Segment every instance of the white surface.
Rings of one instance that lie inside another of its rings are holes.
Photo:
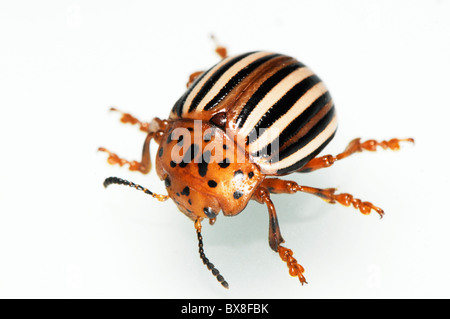
[[[184,1],[174,2],[126,1],[73,1],[7,1],[0,3],[0,146],[0,297],[223,298],[353,298],[449,297],[449,236],[450,214],[447,197],[450,184],[448,139],[450,50],[450,1],[277,1]],[[231,290],[222,289],[199,260],[194,226],[170,202],[160,203],[139,192],[116,185],[104,190],[101,183],[106,176],[117,175],[164,193],[164,186],[153,173],[145,176],[105,164],[105,154],[95,152],[98,146],[105,146],[127,158],[138,160],[145,135],[132,127],[123,125],[107,108],[113,104],[144,119],[167,116],[172,105],[182,93],[189,73],[209,67],[218,60],[209,36],[212,32],[233,53],[262,49],[277,51],[297,57],[317,72],[333,93],[339,117],[339,132],[325,152],[337,154],[355,137],[370,138],[415,137],[415,146],[406,145],[400,152],[380,151],[374,154],[358,154],[323,171],[305,175],[288,176],[301,184],[319,187],[335,187],[383,207],[387,216],[380,221],[376,214],[364,217],[354,209],[329,204],[306,194],[274,196],[282,234],[302,265],[309,284],[302,287],[267,244],[268,221],[266,207],[252,202],[242,214],[233,218],[219,217],[215,226],[204,225],[205,253],[229,281]]]

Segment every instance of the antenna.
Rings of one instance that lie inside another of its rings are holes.
[[[103,184],[105,188],[112,184],[116,184],[128,186],[144,192],[145,193],[152,196],[160,201],[165,201],[170,198],[169,197],[168,195],[164,195],[156,194],[152,192],[146,188],[138,184],[116,177],[110,177],[106,178]]]
[[[212,273],[222,285],[223,287],[228,289],[229,287],[228,283],[226,282],[224,278],[220,273],[218,269],[214,267],[214,266],[205,255],[204,253],[203,246],[203,239],[201,233],[201,226],[200,219],[195,220],[195,226],[197,233],[199,244],[198,243],[200,257],[206,266]]]

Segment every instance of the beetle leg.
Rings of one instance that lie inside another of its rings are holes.
[[[125,124],[128,123],[132,125],[138,125],[140,130],[147,133],[151,132],[155,132],[158,130],[163,130],[167,127],[168,123],[166,120],[162,120],[158,118],[154,118],[151,122],[143,122],[139,120],[135,117],[128,113],[119,110],[114,107],[110,107],[110,111],[118,112],[122,115],[120,121]]]
[[[368,140],[364,142],[360,143],[360,138],[355,138],[357,139],[352,140],[344,151],[336,156],[327,155],[320,157],[314,158],[311,160],[304,166],[296,172],[310,172],[319,169],[331,166],[338,160],[340,160],[358,152],[362,152],[363,150],[370,151],[376,151],[377,145],[384,149],[399,150],[400,146],[400,142],[410,142],[414,143],[414,139],[411,138],[401,139],[394,138],[388,141],[384,141],[378,142],[375,140]]]
[[[193,72],[189,77],[189,79],[186,85],[186,87],[190,87],[192,84],[204,71],[195,71],[197,72]]]
[[[281,235],[278,222],[275,208],[273,203],[270,198],[270,193],[266,188],[260,187],[254,192],[252,199],[253,199],[262,204],[266,204],[268,208],[269,214],[269,245],[276,253],[280,244],[284,242],[284,240]]]
[[[214,35],[211,35],[211,37],[215,44],[215,51],[220,57],[222,59],[226,58],[228,56],[226,47],[219,45]],[[192,84],[204,71],[195,71],[197,72],[193,72],[189,77],[189,79],[186,85],[188,87],[190,87]]]
[[[268,178],[263,181],[261,185],[262,187],[266,187],[270,192],[275,194],[284,193],[292,194],[298,192],[303,192],[315,195],[321,198],[327,202],[333,204],[337,202],[345,206],[353,205],[354,208],[358,209],[361,213],[366,215],[370,214],[372,210],[376,211],[382,218],[385,212],[380,208],[367,201],[364,202],[359,199],[354,198],[353,196],[347,193],[335,194],[336,189],[332,188],[322,189],[305,186],[299,186],[296,182],[283,180],[276,178]]]
[[[304,269],[300,264],[299,265],[294,257],[293,259],[293,254],[292,250],[286,248],[280,245],[285,242],[281,235],[278,222],[275,208],[273,203],[270,198],[270,194],[268,190],[264,187],[260,187],[254,192],[253,199],[262,204],[266,204],[268,208],[270,221],[269,222],[269,245],[274,251],[279,253],[280,258],[285,262],[286,262],[291,276],[297,276],[302,284],[307,283],[303,275]]]
[[[158,118],[154,118],[151,122],[147,123],[141,122],[130,114],[118,110],[112,107],[110,111],[116,111],[122,114],[121,121],[123,123],[129,123],[133,125],[139,125],[140,130],[148,133],[144,143],[141,161],[129,161],[121,158],[116,154],[103,147],[99,147],[97,150],[108,153],[108,163],[112,165],[117,164],[120,166],[129,165],[129,171],[139,171],[144,174],[149,173],[151,169],[150,142],[153,138],[158,144],[169,124],[168,120],[162,120]]]
[[[107,160],[110,165],[118,164],[120,166],[129,165],[129,171],[139,171],[144,174],[149,173],[151,169],[150,148],[150,142],[153,137],[156,133],[148,133],[146,140],[145,140],[142,154],[142,158],[140,162],[136,161],[129,161],[119,157],[117,154],[111,152],[107,149],[103,147],[98,147],[98,151],[106,152],[109,155]]]
[[[107,160],[110,165],[118,164],[120,166],[129,165],[129,171],[139,171],[144,174],[146,174],[150,172],[152,166],[151,162],[150,149],[150,142],[153,138],[158,144],[161,138],[165,131],[158,131],[156,132],[152,132],[148,133],[143,147],[141,162],[135,161],[129,161],[119,157],[117,154],[111,152],[107,149],[103,147],[99,147],[98,151],[106,152],[109,155]]]
[[[223,59],[227,57],[228,56],[226,47],[223,46],[219,44],[217,40],[214,35],[211,35],[211,38],[214,42],[216,46],[215,48],[215,52]]]

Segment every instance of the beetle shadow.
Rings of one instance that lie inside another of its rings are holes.
[[[245,209],[239,214],[230,218],[222,215],[218,216],[216,223],[212,228],[214,228],[214,235],[211,234],[208,240],[210,244],[219,245],[224,245],[231,249],[239,249],[243,243],[250,245],[268,241],[269,217],[267,206],[254,201],[250,201]],[[297,193],[293,194],[272,194],[271,198],[275,206],[281,232],[283,234],[283,229],[288,225],[293,228],[303,229],[302,224],[307,223],[311,223],[319,219],[326,218],[327,213],[335,205],[330,205],[313,195],[302,193]],[[319,178],[312,176],[307,179],[302,178],[303,174],[294,174],[284,179],[299,182],[302,180],[302,185],[323,185],[330,179],[325,176]]]

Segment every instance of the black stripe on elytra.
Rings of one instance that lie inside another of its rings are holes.
[[[320,153],[325,147],[333,138],[336,132],[333,132],[333,133],[320,147],[315,150],[311,154],[297,162],[290,166],[277,170],[276,175],[284,175],[296,171],[306,164],[312,159]]]
[[[242,69],[235,75],[224,85],[220,91],[212,100],[208,102],[204,108],[204,110],[209,110],[213,108],[219,104],[232,90],[235,87],[244,79],[250,74],[257,68],[266,62],[276,57],[280,56],[280,54],[270,54],[272,55],[265,56],[260,58],[246,66]]]
[[[312,127],[310,131],[304,136],[291,145],[281,152],[280,152],[279,156],[278,161],[280,161],[296,152],[312,141],[314,139],[326,128],[333,118],[335,114],[335,109],[333,106],[327,113],[316,125]]]
[[[277,136],[273,141],[268,144],[267,144],[259,150],[258,151],[252,152],[252,156],[259,157],[266,157],[270,156],[274,153],[278,153],[280,148],[279,147],[279,136]]]
[[[331,99],[330,93],[326,92],[315,101],[302,113],[297,117],[279,134],[274,141],[267,145],[265,145],[257,151],[252,153],[253,156],[271,156],[273,151],[279,151],[283,146],[287,142],[308,123],[314,115],[316,115]],[[278,146],[273,149],[272,145]]]
[[[245,122],[252,111],[256,106],[264,97],[269,91],[288,75],[297,69],[304,66],[304,65],[299,62],[297,62],[278,71],[261,84],[260,86],[247,102],[241,111],[236,120],[236,122],[239,128],[242,128]]]
[[[214,66],[207,70],[209,71],[204,72],[199,76],[197,78],[192,84],[185,92],[177,101],[172,109],[172,111],[178,115],[178,117],[181,117],[182,113],[183,107],[187,98],[193,89],[197,84],[198,82],[202,80],[205,76]]]
[[[323,94],[317,99],[301,114],[297,117],[282,131],[280,135],[279,144],[280,148],[301,130],[317,113],[331,101],[331,96],[328,91]]]
[[[222,66],[212,74],[209,77],[194,98],[189,108],[189,112],[192,112],[198,105],[221,76],[230,68],[235,64],[241,60],[256,52],[251,52],[242,54],[233,58]]]
[[[287,92],[282,98],[272,105],[268,111],[262,115],[259,121],[253,129],[257,132],[262,128],[268,128],[276,121],[289,111],[300,98],[309,90],[315,85],[321,81],[320,78],[315,75],[311,75],[298,83]],[[247,143],[252,142],[257,139],[257,134],[250,133],[248,138]]]

